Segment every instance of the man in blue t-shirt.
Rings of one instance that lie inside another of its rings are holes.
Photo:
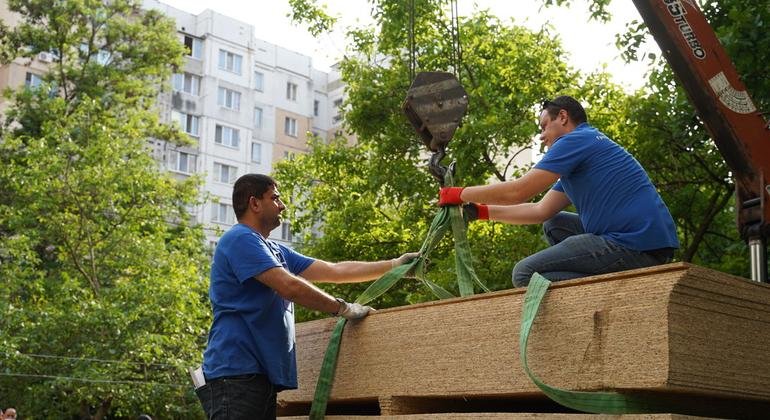
[[[655,265],[669,262],[679,245],[674,222],[666,206],[641,165],[625,150],[588,123],[585,110],[573,97],[561,96],[545,102],[539,115],[540,139],[548,149],[540,162],[520,178],[497,184],[468,187],[447,187],[440,190],[439,205],[462,205],[467,219],[493,220],[513,224],[527,224],[544,223],[545,237],[551,246],[520,261],[513,269],[513,284],[517,287],[526,286],[534,272],[556,281]],[[529,199],[551,187],[539,202],[529,203]],[[563,211],[570,203],[576,207],[577,214]]]
[[[248,174],[237,179],[233,188],[232,201],[238,223],[224,234],[216,246],[211,269],[209,294],[213,312],[213,319],[202,368],[206,384],[195,389],[208,419],[272,419],[276,417],[276,395],[280,390],[297,388],[294,319],[294,303],[316,310],[351,319],[365,318],[372,308],[331,296],[310,282],[347,283],[369,281],[377,278],[394,267],[411,261],[418,253],[408,253],[394,259],[374,262],[351,261],[335,263],[309,258],[269,239],[270,232],[281,224],[281,214],[285,208],[274,180],[266,175]]]

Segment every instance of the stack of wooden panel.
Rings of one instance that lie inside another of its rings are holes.
[[[679,414],[733,418],[769,418],[770,403],[770,286],[681,263],[554,283],[546,294],[532,329],[528,351],[530,368],[540,379],[551,386],[580,391],[611,390],[673,400],[688,407]],[[433,413],[442,418],[530,418],[526,413],[570,413],[546,398],[525,374],[519,359],[519,335],[524,289],[510,290],[379,311],[363,320],[348,323],[344,332],[328,414],[423,415],[419,418],[434,418]],[[279,415],[307,415],[320,367],[335,320],[327,319],[297,325],[297,350],[299,369],[299,389],[279,393]],[[659,415],[640,418],[683,418]]]

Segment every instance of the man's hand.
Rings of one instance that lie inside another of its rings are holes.
[[[409,263],[420,255],[419,252],[408,252],[410,253],[406,253],[395,259],[391,260],[391,264],[392,268]]]
[[[340,308],[336,314],[333,314],[337,316],[343,317],[349,320],[358,319],[365,317],[371,312],[376,312],[373,308],[369,306],[365,306],[357,303],[349,303],[345,301],[340,298],[337,298],[340,304]]]
[[[477,220],[489,220],[489,209],[487,205],[473,203],[469,203],[462,206],[463,212],[463,216],[466,223]]]
[[[458,205],[464,203],[460,196],[464,188],[465,187],[441,187],[439,193],[439,206]]]

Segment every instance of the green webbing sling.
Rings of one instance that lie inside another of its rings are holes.
[[[354,302],[365,305],[383,294],[393,286],[409,271],[413,270],[415,276],[439,299],[455,297],[451,293],[425,277],[425,262],[432,251],[447,231],[451,228],[454,237],[458,287],[461,296],[473,295],[475,282],[485,292],[490,291],[478,278],[472,266],[472,258],[466,234],[466,225],[458,206],[441,207],[434,218],[420,250],[420,256],[411,262],[394,268],[370,285]],[[332,388],[342,334],[347,320],[341,317],[337,322],[331,336],[321,367],[310,413],[310,419],[322,419],[325,414],[329,396]],[[445,185],[450,186],[455,185],[451,171],[447,171],[445,178]]]
[[[524,301],[519,341],[520,355],[521,364],[529,377],[549,398],[566,407],[585,412],[600,414],[620,414],[669,412],[686,412],[687,403],[662,396],[658,397],[627,395],[615,392],[598,392],[570,391],[549,386],[538,379],[530,370],[527,363],[527,343],[531,327],[536,316],[541,302],[551,282],[536,272],[532,277],[527,289]]]

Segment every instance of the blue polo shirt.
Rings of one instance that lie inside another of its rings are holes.
[[[266,374],[273,385],[279,390],[297,388],[294,318],[294,304],[284,299],[272,289],[255,279],[256,276],[272,268],[282,267],[294,274],[299,274],[312,264],[314,260],[263,237],[246,225],[236,224],[220,238],[215,250],[211,271],[209,292],[213,313],[213,320],[204,357],[203,369],[205,377],[209,380],[221,377],[257,373]]]
[[[574,130],[558,139],[534,167],[556,173],[561,177],[551,189],[565,193],[576,208],[585,231],[605,238],[637,251],[644,251],[662,248],[678,248],[679,244],[674,223],[669,211],[641,165],[624,149],[595,128],[583,122]]]

